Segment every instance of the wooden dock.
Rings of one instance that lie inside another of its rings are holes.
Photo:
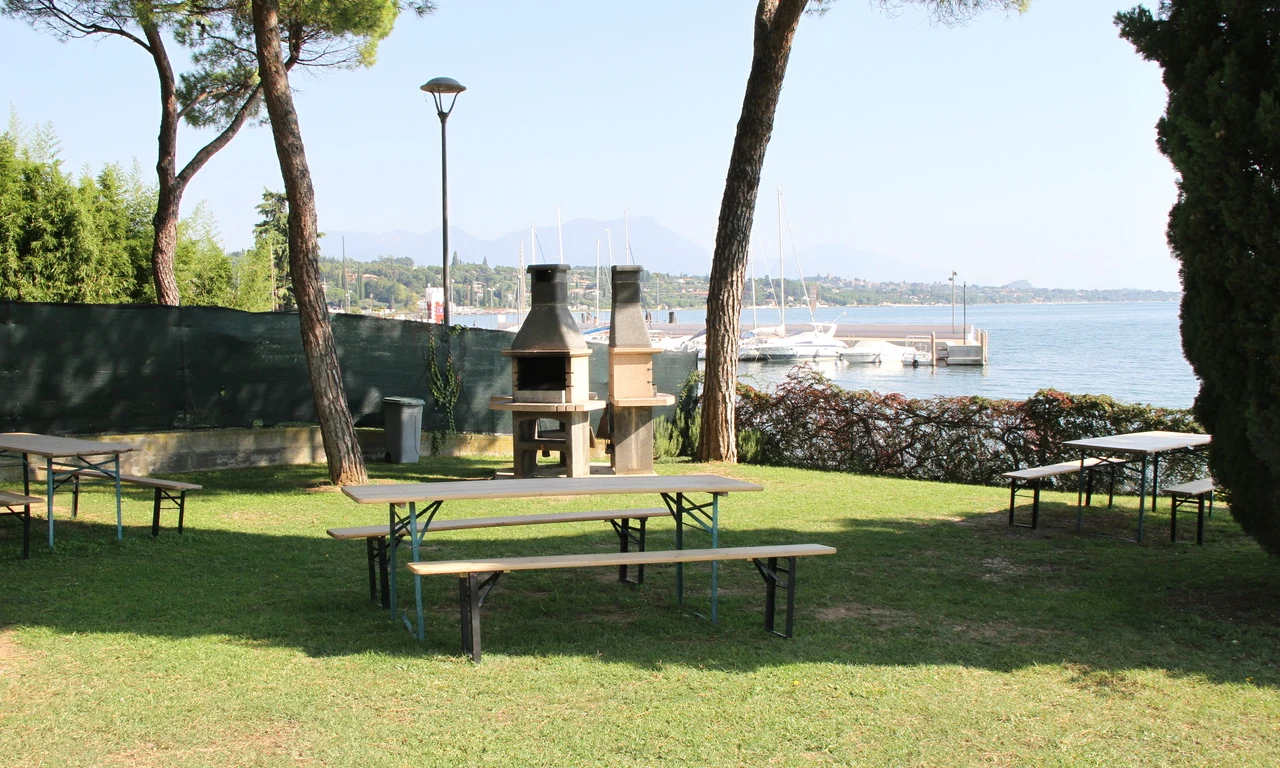
[[[986,365],[988,358],[988,333],[970,324],[965,326],[945,324],[869,324],[837,323],[835,337],[851,345],[857,341],[871,340],[886,341],[904,345],[921,346],[931,352],[934,363],[944,361],[951,365]],[[652,322],[647,325],[651,332],[673,337],[694,335],[705,330],[705,323],[668,323]],[[788,332],[796,332],[809,329],[810,323],[788,323]],[[741,327],[741,332],[753,331],[756,325],[745,321]],[[761,322],[759,328],[773,328],[777,326],[776,322]]]

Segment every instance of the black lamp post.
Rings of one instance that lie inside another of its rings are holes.
[[[441,123],[442,169],[442,238],[443,242],[442,279],[444,303],[443,308],[443,322],[445,326],[450,325],[450,302],[449,249],[447,180],[447,157],[446,122],[453,109],[458,94],[465,91],[465,87],[452,78],[436,77],[421,86],[421,90],[431,94]],[[443,99],[444,95],[453,95],[446,110],[444,107]]]

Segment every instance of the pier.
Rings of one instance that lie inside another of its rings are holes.
[[[886,341],[930,352],[933,365],[941,361],[949,365],[985,365],[988,360],[988,333],[971,324],[953,326],[949,324],[871,324],[837,323],[835,337],[851,345],[858,341],[871,340]],[[651,322],[647,324],[652,333],[670,337],[690,336],[705,331],[705,323],[671,323]],[[741,326],[742,332],[754,331],[758,325],[745,321]],[[760,329],[776,328],[778,323],[758,323]],[[798,330],[810,323],[790,323]]]

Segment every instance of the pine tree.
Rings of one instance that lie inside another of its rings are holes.
[[[1169,216],[1168,241],[1180,267],[1184,291],[1180,316],[1184,351],[1202,383],[1194,408],[1199,421],[1214,435],[1210,461],[1214,476],[1230,491],[1231,513],[1244,529],[1273,554],[1280,554],[1280,357],[1280,161],[1280,62],[1272,42],[1280,38],[1280,10],[1273,4],[1223,0],[1178,0],[1162,2],[1154,15],[1142,6],[1116,16],[1122,34],[1146,58],[1161,64],[1169,94],[1166,111],[1158,125],[1158,145],[1179,173],[1178,196]]]

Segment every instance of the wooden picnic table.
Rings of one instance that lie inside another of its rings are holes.
[[[24,494],[30,495],[30,482],[31,456],[43,457],[46,476],[46,505],[49,548],[54,547],[54,493],[57,487],[82,470],[97,470],[115,481],[117,528],[117,538],[122,540],[121,491],[119,460],[120,454],[137,450],[137,446],[120,443],[111,443],[30,433],[0,433],[0,456],[15,455],[19,458],[23,471]],[[104,457],[96,461],[92,457]]]
[[[665,476],[607,476],[478,480],[417,483],[375,484],[343,487],[342,492],[358,504],[388,504],[390,542],[390,609],[393,616],[398,615],[396,604],[396,553],[400,538],[409,537],[413,562],[418,562],[423,538],[430,528],[431,521],[447,501],[659,493],[676,523],[676,549],[683,549],[685,527],[695,528],[709,534],[712,548],[719,546],[719,498],[733,492],[757,492],[763,490],[760,485],[730,478],[702,474]],[[415,573],[416,629],[405,616],[405,623],[422,641],[425,637],[421,581],[422,576]],[[712,562],[710,621],[717,621],[718,599],[718,565]],[[677,564],[677,598],[683,601],[683,564]],[[708,494],[710,499],[700,504],[689,498],[689,494]]]
[[[1140,457],[1138,542],[1142,542],[1147,484],[1146,480],[1148,465],[1152,467],[1151,498],[1151,507],[1154,512],[1159,488],[1159,462],[1162,454],[1180,451],[1197,451],[1207,449],[1213,436],[1206,434],[1159,431],[1145,431],[1139,432],[1067,441],[1062,445],[1080,449],[1080,483],[1078,493],[1078,510],[1076,532],[1081,532],[1083,509],[1081,496],[1084,486],[1085,461],[1090,453],[1123,454]]]

